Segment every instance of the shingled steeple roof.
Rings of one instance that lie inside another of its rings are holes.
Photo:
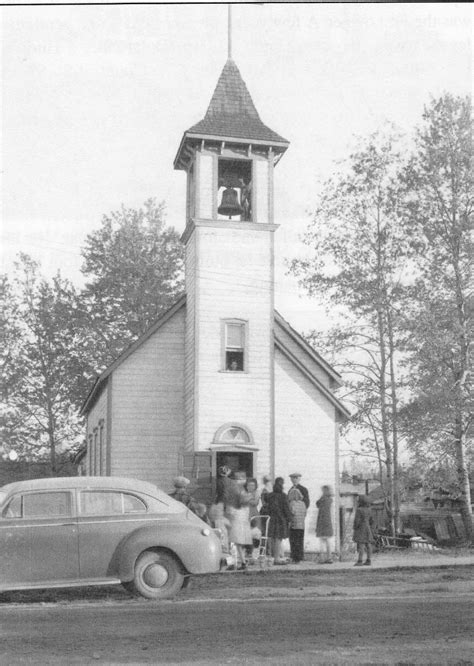
[[[261,120],[238,68],[234,61],[229,58],[224,67],[218,81],[204,119],[189,129],[187,132],[253,140],[288,143],[288,141],[266,126]]]
[[[194,138],[210,139],[212,138],[241,141],[247,143],[253,142],[278,147],[282,151],[286,150],[289,142],[264,124],[261,120],[245,83],[235,62],[230,57],[223,68],[204,118],[186,131],[175,161],[175,167],[179,168],[179,159],[182,148],[187,139]]]

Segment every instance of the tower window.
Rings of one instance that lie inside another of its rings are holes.
[[[223,328],[223,370],[233,372],[243,372],[246,368],[246,323],[239,321],[225,321]]]

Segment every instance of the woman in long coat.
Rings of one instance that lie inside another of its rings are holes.
[[[284,479],[281,477],[276,477],[272,492],[267,497],[267,510],[270,517],[268,531],[268,535],[271,539],[272,543],[272,553],[275,564],[279,564],[286,563],[281,558],[281,544],[283,539],[288,538],[289,534],[289,526],[292,516],[287,496],[284,492]]]
[[[334,533],[332,522],[332,510],[333,496],[331,487],[325,484],[322,488],[322,496],[317,500],[316,505],[318,509],[318,514],[316,526],[316,536],[320,539],[322,547],[326,550],[326,559],[321,563],[332,563],[331,546],[331,539]]]
[[[355,516],[354,521],[353,541],[357,544],[358,559],[354,566],[371,565],[371,560],[372,545],[374,538],[372,528],[373,520],[370,507],[370,499],[366,496],[359,496],[358,505]],[[366,552],[366,560],[363,562],[364,549]]]

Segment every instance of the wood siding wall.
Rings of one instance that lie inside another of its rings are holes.
[[[269,229],[256,230],[197,226],[193,233],[198,248],[197,257],[193,257],[192,237],[188,242],[187,271],[195,261],[193,274],[188,276],[187,291],[189,323],[194,318],[195,339],[187,338],[187,357],[194,353],[195,382],[194,429],[196,450],[206,450],[212,443],[216,432],[223,424],[235,422],[246,425],[254,438],[255,446],[261,450],[258,456],[268,473],[271,430],[271,383],[272,343],[270,333],[273,327],[272,288],[272,244]],[[247,360],[248,372],[226,372],[222,366],[222,322],[226,319],[239,319],[248,323]],[[190,312],[194,304],[194,316]]]
[[[315,550],[318,544],[315,535],[317,511],[315,504],[321,493],[321,486],[327,484],[336,489],[338,478],[335,421],[335,408],[319,391],[278,349],[275,355],[275,409],[276,413],[275,420],[276,429],[275,438],[275,476],[284,476],[286,491],[290,486],[289,474],[296,471],[302,474],[301,484],[308,488],[310,496],[310,508],[306,520],[305,544],[307,549]],[[333,524],[337,530],[337,502],[335,497]]]
[[[204,219],[211,219],[213,216],[213,209],[214,197],[213,186],[214,182],[213,175],[213,155],[198,153],[197,154],[199,179],[198,184],[198,199],[197,216]]]
[[[196,263],[196,253],[197,237],[194,232],[189,239],[186,246],[185,270],[186,292],[185,338],[184,394],[185,434],[184,449],[189,452],[194,451],[195,377],[195,365],[196,359],[195,355],[196,339],[196,306],[197,308],[195,286],[197,266]]]
[[[267,160],[254,160],[254,205],[254,209],[255,221],[259,223],[269,223],[269,168]]]
[[[182,449],[184,442],[184,319],[185,311],[184,306],[114,371],[113,382],[112,418],[113,422],[111,474],[136,478],[154,483],[165,490],[172,489],[171,480],[178,472],[178,452]]]
[[[102,425],[102,447],[107,447],[108,436],[107,425],[107,405],[109,386],[106,384],[87,416],[86,431],[87,451],[85,463],[85,469],[87,474],[93,473],[93,469],[91,466],[91,436],[93,440],[95,433],[99,431],[100,426]],[[104,476],[108,470],[104,469],[103,474]]]

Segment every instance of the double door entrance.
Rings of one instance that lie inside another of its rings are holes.
[[[216,452],[216,470],[222,466],[226,466],[230,468],[232,472],[242,471],[246,473],[247,478],[253,477],[254,472],[253,465],[253,452]]]
[[[190,491],[195,499],[208,505],[215,500],[217,471],[220,466],[228,466],[232,472],[244,471],[248,478],[253,477],[255,473],[254,451],[239,451],[231,450],[206,451],[183,454],[179,472],[191,480]]]

